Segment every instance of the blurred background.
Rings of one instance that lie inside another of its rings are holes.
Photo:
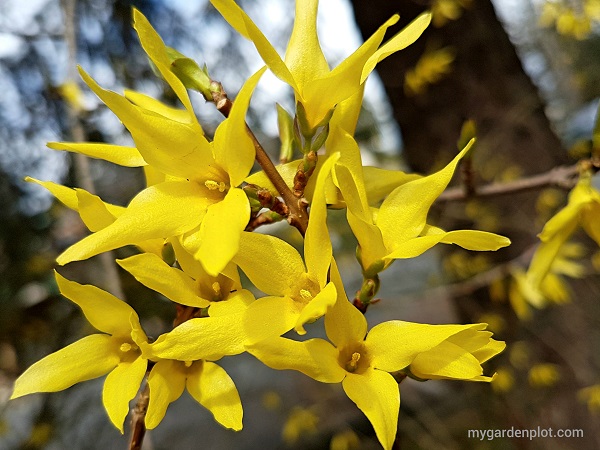
[[[142,172],[91,159],[88,163],[45,147],[47,141],[76,140],[132,144],[119,121],[74,75],[78,63],[104,87],[115,90],[134,89],[176,105],[175,95],[154,75],[131,26],[131,7],[142,10],[168,45],[208,66],[212,77],[222,82],[231,96],[262,63],[252,45],[235,35],[206,0],[1,0],[0,13],[0,449],[125,449],[128,441],[108,421],[101,404],[102,379],[83,383],[57,394],[31,396],[8,402],[15,378],[39,358],[93,332],[77,308],[58,294],[52,272],[55,256],[88,233],[77,214],[59,204],[40,186],[22,181],[25,175],[77,187],[91,182],[104,201],[124,205],[145,185]],[[326,56],[334,67],[396,11],[402,15],[394,33],[428,7],[434,11],[433,24],[416,44],[378,64],[378,75],[370,78],[357,134],[366,164],[429,173],[447,163],[455,153],[464,121],[473,120],[479,140],[471,165],[476,184],[513,180],[589,157],[600,88],[600,0],[322,0],[318,27]],[[574,277],[558,277],[549,306],[540,310],[530,307],[519,292],[515,273],[526,268],[543,223],[565,204],[568,190],[541,189],[508,196],[435,204],[430,221],[447,228],[474,228],[506,234],[514,245],[494,254],[475,254],[455,248],[435,249],[414,260],[398,261],[382,274],[381,301],[366,313],[370,325],[392,319],[437,323],[484,321],[509,348],[485,367],[498,375],[492,385],[449,381],[403,381],[397,449],[600,449],[600,256],[596,245],[582,233],[576,235],[567,255]],[[244,407],[244,430],[238,433],[223,429],[186,394],[171,406],[161,425],[146,436],[146,449],[359,449],[380,448],[368,421],[337,386],[320,384],[298,373],[271,371],[246,354],[220,361],[237,384]],[[65,277],[116,292],[115,276],[126,299],[138,311],[147,334],[155,336],[170,329],[175,313],[173,304],[97,257],[59,269]],[[248,122],[276,159],[278,147],[275,100],[293,112],[293,95],[273,77],[262,81],[250,107]],[[293,0],[239,1],[283,55],[293,21]],[[360,287],[361,277],[343,212],[331,212],[332,239],[350,297]],[[467,429],[532,429],[543,428],[583,430],[583,438],[469,440]],[[192,93],[197,116],[209,136],[221,119],[212,106]],[[297,244],[299,236],[281,227],[274,230]],[[134,249],[117,250],[110,258],[129,256]],[[322,323],[315,322],[309,332],[322,335]]]

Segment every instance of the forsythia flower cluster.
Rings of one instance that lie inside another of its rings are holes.
[[[195,88],[207,96],[215,86],[205,71],[185,72],[191,61],[166,46],[142,14],[134,10],[134,25],[143,47],[156,70],[176,94],[183,108],[173,108],[139,92],[127,91],[122,95],[102,88],[82,69],[81,76],[94,93],[116,114],[132,136],[135,147],[93,143],[49,143],[50,148],[80,153],[124,166],[144,168],[148,185],[124,207],[109,204],[88,192],[34,179],[66,205],[76,211],[92,233],[66,250],[56,260],[62,265],[127,245],[136,245],[140,253],[116,262],[140,282],[194,313],[171,331],[151,340],[143,331],[137,314],[127,303],[92,285],[81,285],[55,274],[61,293],[79,306],[98,334],[90,335],[38,361],[17,379],[12,398],[36,392],[54,392],[107,373],[102,398],[111,422],[122,431],[129,405],[147,374],[149,404],[145,421],[149,429],[159,425],[169,405],[186,390],[226,428],[242,429],[242,406],[234,382],[215,360],[247,351],[271,368],[296,370],[324,383],[341,383],[345,392],[369,418],[383,447],[389,449],[394,441],[400,404],[398,378],[491,380],[483,374],[481,364],[503,350],[505,343],[493,340],[485,325],[430,325],[391,320],[369,328],[364,314],[348,300],[333,254],[327,223],[327,207],[346,208],[348,222],[358,242],[357,256],[365,279],[358,301],[365,307],[379,288],[378,274],[396,259],[414,258],[439,243],[455,244],[470,250],[495,250],[510,243],[504,236],[469,230],[446,231],[426,223],[429,208],[449,183],[461,159],[471,149],[469,144],[442,170],[425,177],[363,166],[353,133],[361,106],[363,83],[380,60],[414,42],[429,24],[430,14],[423,14],[382,46],[385,31],[399,19],[395,15],[347,59],[332,70],[323,56],[316,32],[317,0],[297,0],[295,25],[283,59],[249,17],[231,0],[210,1],[237,32],[253,42],[268,68],[294,90],[296,100],[295,139],[304,157],[277,168],[291,190],[298,189],[293,173],[300,167],[309,184],[299,187],[310,210],[302,254],[278,237],[244,230],[262,209],[256,192],[279,196],[267,171],[249,175],[256,156],[255,145],[244,122],[253,91],[267,68],[261,69],[247,80],[211,142],[198,122],[186,88]],[[327,339],[316,338],[300,341],[281,336],[292,330],[303,336],[306,324],[324,317]],[[239,269],[265,296],[257,298],[240,283]]]

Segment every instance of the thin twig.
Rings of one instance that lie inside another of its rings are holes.
[[[129,450],[141,450],[146,432],[145,419],[146,414],[149,402],[149,386],[147,382],[140,392],[137,399],[136,404],[131,414],[131,437],[129,446]]]
[[[450,188],[445,191],[437,198],[437,202],[462,201],[474,198],[495,196],[512,194],[547,187],[557,187],[565,189],[572,189],[576,183],[577,176],[580,170],[580,164],[576,164],[571,166],[562,166],[554,168],[547,172],[529,177],[521,178],[512,182],[493,183],[475,188],[475,192],[471,195],[467,194],[463,187]]]

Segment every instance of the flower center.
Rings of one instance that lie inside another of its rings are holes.
[[[348,372],[360,374],[367,370],[371,363],[371,359],[367,350],[365,347],[363,342],[356,342],[348,344],[348,346],[340,349],[339,353],[338,362],[341,367]]]
[[[313,297],[310,291],[309,291],[305,289],[300,289],[299,293],[300,293],[301,298],[306,301],[309,301]]]
[[[221,291],[221,287],[219,282],[215,281],[211,286],[215,295],[214,299],[215,298],[219,300],[222,298]]]
[[[361,354],[357,352],[354,352],[351,357],[349,361],[346,363],[346,367],[345,367],[347,371],[352,373],[355,372],[358,367],[358,363],[361,357]]]
[[[217,190],[222,193],[222,192],[226,191],[228,187],[223,181],[219,182],[212,180],[208,180],[203,184],[210,190]]]
[[[120,351],[123,351],[121,352],[126,353],[133,350],[137,350],[138,348],[137,346],[126,342],[120,345]]]

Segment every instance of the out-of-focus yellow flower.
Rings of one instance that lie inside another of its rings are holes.
[[[404,85],[404,89],[407,95],[420,95],[426,92],[427,88],[443,79],[445,75],[449,74],[452,69],[452,63],[455,57],[455,51],[450,47],[446,47],[438,50],[426,51],[419,59],[413,68],[407,71],[405,75]]]
[[[578,393],[578,398],[583,402],[587,404],[588,409],[593,415],[600,414],[600,384],[596,384],[579,390]]]
[[[531,367],[528,373],[528,379],[529,383],[532,387],[541,388],[554,386],[559,381],[561,377],[560,369],[558,365],[547,363],[542,364],[537,364]]]
[[[592,185],[591,175],[584,174],[570,194],[568,204],[547,222],[539,236],[541,242],[533,257],[527,273],[527,278],[532,287],[539,289],[542,282],[550,270],[562,247],[580,225],[591,238],[600,245],[600,205],[600,193]]]
[[[554,1],[546,1],[543,5],[539,21],[540,25],[544,27],[555,26],[558,33],[580,40],[586,39],[591,32],[593,25],[600,20],[600,1],[596,0],[581,0],[575,7],[569,2],[552,0]]]
[[[61,85],[57,88],[60,94],[69,104],[74,111],[78,113],[86,109],[85,104],[83,97],[83,94],[77,83],[73,81],[69,81]]]
[[[549,304],[563,304],[571,301],[571,290],[563,275],[575,278],[580,278],[584,276],[586,271],[582,264],[573,259],[580,258],[586,253],[584,247],[578,244],[568,243],[560,247],[557,255],[552,262],[550,269],[539,285],[534,285],[525,272],[519,268],[511,269],[511,277],[509,292],[509,299],[514,311],[521,320],[529,320],[532,315],[530,308],[532,306],[538,309],[544,308]]]
[[[488,323],[488,329],[496,334],[500,333],[505,330],[506,326],[506,322],[503,317],[499,314],[493,313],[485,313],[478,317],[477,321],[481,323]]]
[[[520,369],[524,369],[529,366],[530,354],[530,350],[527,342],[523,341],[519,341],[514,343],[510,345],[509,350],[509,360],[513,367]]]
[[[347,430],[340,432],[336,433],[332,438],[330,444],[330,450],[358,450],[360,447],[360,440],[357,434],[352,430]]]
[[[271,389],[263,394],[262,399],[262,404],[266,409],[274,411],[279,409],[282,405],[282,399],[280,395],[276,392]]]
[[[318,428],[319,418],[315,412],[308,408],[294,407],[288,416],[282,430],[282,437],[285,443],[289,445],[292,445],[296,443],[301,439],[303,435],[316,433]]]
[[[463,11],[461,10],[468,8],[472,4],[472,0],[434,0],[431,6],[432,12],[432,22],[435,27],[442,27],[449,21],[456,20],[461,17]]]
[[[504,393],[509,392],[513,388],[515,381],[514,376],[511,369],[502,367],[497,370],[491,382],[491,385],[494,391],[498,393]]]

